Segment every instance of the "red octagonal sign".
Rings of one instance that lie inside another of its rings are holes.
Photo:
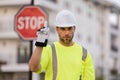
[[[46,14],[40,7],[36,6],[26,6],[23,8],[16,14],[15,19],[15,29],[21,38],[25,40],[31,40],[36,39],[36,34],[37,30],[41,28],[42,27],[45,20],[47,20],[47,15]]]

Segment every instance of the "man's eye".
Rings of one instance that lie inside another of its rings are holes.
[[[66,30],[64,28],[60,28],[62,30]]]
[[[68,30],[72,30],[71,26],[69,29],[68,27]]]

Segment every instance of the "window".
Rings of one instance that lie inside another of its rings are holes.
[[[3,41],[2,43],[4,47],[7,45],[6,41]]]
[[[92,40],[91,36],[88,36],[87,38],[87,42],[90,43],[92,42]]]
[[[78,40],[79,39],[80,40],[82,36],[81,36],[79,32],[77,35]]]
[[[77,7],[76,10],[76,11],[79,15],[82,11],[80,7]]]
[[[101,4],[97,1],[93,1],[93,2],[95,6],[99,6]]]
[[[89,10],[88,15],[89,20],[91,17],[92,19],[92,14]]]
[[[110,25],[112,28],[117,30],[118,29],[118,25],[110,24]]]
[[[115,52],[119,51],[118,50],[117,43],[116,44],[117,40],[117,36],[112,34],[111,35],[111,50]]]
[[[118,24],[117,20],[118,18],[117,13],[114,13],[114,12],[110,14],[109,18],[110,22],[110,26],[115,29],[117,30],[118,28]]]
[[[29,51],[27,47],[23,46],[19,46],[18,49],[17,62],[20,63],[28,63],[29,55]]]
[[[47,0],[45,1],[57,2],[57,0]]]
[[[70,7],[70,5],[68,1],[64,2],[64,4],[65,8],[69,9]]]
[[[53,2],[57,2],[57,0],[50,0]]]

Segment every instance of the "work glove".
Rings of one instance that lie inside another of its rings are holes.
[[[44,22],[44,27],[43,27],[37,31],[37,39],[35,43],[36,46],[41,47],[45,47],[47,45],[48,39],[49,29],[47,25],[47,21]]]

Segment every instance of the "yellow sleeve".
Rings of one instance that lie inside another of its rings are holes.
[[[44,47],[42,52],[40,64],[41,64],[41,67],[38,71],[34,72],[38,74],[41,73],[43,71],[45,71],[50,60],[50,54],[49,56],[50,52],[50,49],[51,51],[50,46],[46,46],[48,47]]]
[[[91,56],[89,52],[88,51],[87,56],[85,61],[82,61],[83,66],[82,79],[83,80],[95,80],[95,70],[93,61]]]

